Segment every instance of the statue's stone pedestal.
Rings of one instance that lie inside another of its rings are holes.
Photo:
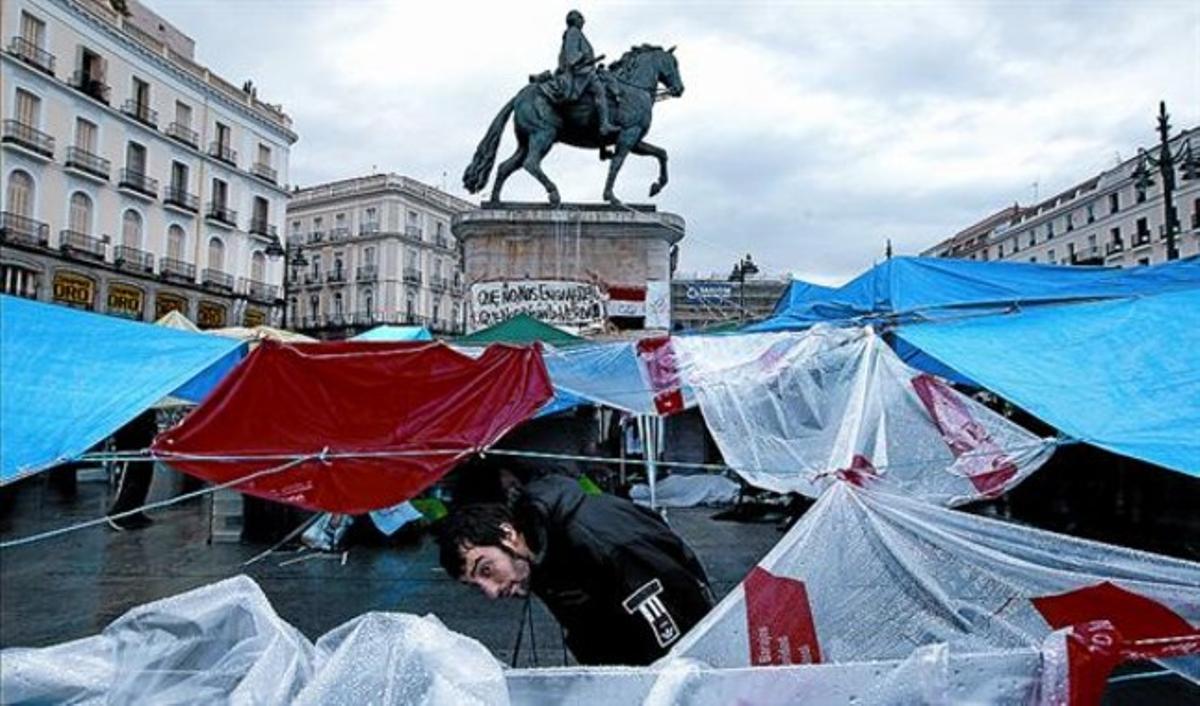
[[[515,313],[528,313],[553,325],[588,326],[596,316],[584,313],[589,295],[581,289],[569,290],[571,285],[593,286],[604,301],[599,318],[632,318],[624,315],[637,310],[604,304],[609,301],[636,300],[639,291],[655,296],[660,290],[668,293],[672,269],[672,249],[684,236],[685,220],[676,214],[658,212],[653,206],[639,205],[616,207],[605,204],[563,204],[556,208],[544,203],[493,203],[455,216],[451,230],[462,247],[470,329],[482,328]]]

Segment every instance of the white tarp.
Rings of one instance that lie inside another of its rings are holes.
[[[1053,446],[957,391],[939,379],[906,366],[872,329],[817,326],[805,332],[715,337],[675,337],[672,342],[683,380],[695,394],[706,422],[727,463],[753,485],[777,492],[796,492],[815,498],[837,478],[870,479],[901,493],[950,506],[995,495],[1015,486],[1050,456]]]
[[[655,504],[660,507],[681,508],[705,505],[709,506],[731,504],[737,499],[740,489],[738,484],[721,475],[687,475],[677,474],[657,482]],[[645,484],[636,484],[630,488],[630,499],[640,504],[651,505],[651,488]]]
[[[943,643],[956,654],[1040,647],[1054,629],[1105,619],[1129,640],[1200,633],[1200,564],[994,521],[844,482],[831,487],[778,544],[716,608],[677,643],[668,657],[693,659],[720,668],[803,663],[838,663],[906,658],[915,646]],[[1200,681],[1200,657],[1186,657],[1169,665]]]

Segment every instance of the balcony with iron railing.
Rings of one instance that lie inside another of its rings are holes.
[[[423,232],[421,228],[417,226],[407,225],[404,230],[404,235],[406,238],[418,241],[422,240],[423,236]]]
[[[448,279],[440,275],[435,274],[430,277],[429,288],[435,292],[443,292],[447,290],[449,286],[449,282]]]
[[[311,232],[307,235],[307,242],[310,244],[321,243],[324,239],[324,232],[319,230]]]
[[[304,273],[304,283],[307,285],[314,285],[321,284],[323,281],[320,272],[309,270]]]
[[[1200,207],[1198,207],[1196,212],[1191,214],[1191,226],[1192,230],[1196,231],[1200,231]]]
[[[251,220],[248,231],[252,234],[270,237],[277,237],[277,227],[269,222],[266,217],[255,216]]]
[[[194,213],[198,212],[198,206],[199,202],[197,196],[188,192],[184,188],[177,186],[169,186],[164,189],[163,196],[163,200],[165,204],[177,207]]]
[[[224,202],[216,201],[210,201],[207,205],[205,213],[206,218],[212,221],[231,227],[236,226],[237,214],[235,210],[229,208]]]
[[[403,280],[405,283],[416,284],[420,284],[422,280],[422,276],[420,270],[416,268],[406,267],[403,271]]]
[[[435,235],[434,242],[437,247],[445,249],[449,249],[449,242],[448,238],[444,235],[439,234]]]
[[[196,275],[196,269],[195,265],[180,259],[167,257],[159,259],[159,274],[165,278],[172,278],[188,282],[194,282]]]
[[[380,232],[380,224],[377,222],[368,222],[360,225],[359,233],[364,236],[376,234]]]
[[[5,211],[0,213],[0,240],[7,242],[27,245],[44,247],[48,245],[48,233],[49,229],[46,223],[13,212]]]
[[[298,249],[304,245],[305,241],[304,237],[298,234],[294,234],[287,237],[287,247]]]
[[[105,257],[105,251],[106,241],[87,234],[71,230],[61,230],[59,248],[66,255],[72,257],[76,256],[103,261]]]
[[[71,87],[88,96],[106,105],[109,105],[110,87],[100,78],[91,77],[87,72],[80,70],[73,73],[70,83]]]
[[[166,135],[176,140],[194,148],[198,147],[199,141],[199,137],[196,131],[181,123],[177,122],[172,122],[165,131]]]
[[[353,320],[356,325],[372,325],[378,323],[383,323],[381,316],[373,311],[361,310],[353,313]]]
[[[1105,250],[1107,255],[1113,255],[1124,251],[1124,245],[1122,241],[1116,240],[1106,244]]]
[[[277,171],[265,163],[257,162],[251,166],[251,174],[272,184],[277,184]]]
[[[13,144],[49,158],[53,157],[55,142],[52,136],[18,120],[6,118],[3,122],[2,142],[8,144]]]
[[[39,47],[30,40],[20,36],[13,36],[10,41],[8,49],[9,53],[53,77],[55,70],[55,56],[49,52]]]
[[[152,273],[154,269],[154,254],[127,245],[121,245],[114,248],[114,263],[118,268],[132,271]]]
[[[158,116],[157,111],[153,109],[146,103],[140,102],[136,99],[129,99],[122,105],[121,112],[130,117],[152,128],[157,128],[158,122]]]
[[[273,302],[280,298],[280,290],[279,286],[267,283],[250,278],[240,278],[239,285],[239,290],[251,298],[263,302]]]
[[[236,166],[237,152],[228,145],[219,141],[211,141],[209,148],[209,155],[228,164]]]
[[[224,290],[230,292],[234,292],[234,277],[230,274],[221,270],[213,268],[204,268],[201,273],[201,282],[204,286],[216,289]]]
[[[119,177],[118,187],[132,190],[136,192],[152,198],[156,198],[158,193],[158,183],[156,179],[151,178],[144,174],[141,170],[128,168],[121,169]]]
[[[337,267],[326,273],[326,281],[332,284],[342,284],[346,282],[346,272],[342,267]]]
[[[1135,232],[1131,240],[1131,247],[1136,248],[1142,246],[1151,244],[1151,234],[1149,229],[1140,229]]]
[[[111,169],[110,161],[80,147],[74,146],[68,148],[66,153],[65,166],[105,180],[109,180]]]
[[[357,267],[356,272],[356,280],[361,282],[366,281],[375,281],[378,277],[378,267],[372,263],[367,265],[362,265]]]
[[[329,229],[328,236],[330,241],[341,241],[348,240],[350,236],[350,232],[349,228],[340,226]]]

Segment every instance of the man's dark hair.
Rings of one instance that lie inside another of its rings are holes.
[[[440,564],[451,577],[457,580],[463,576],[465,569],[464,552],[472,547],[495,546],[505,548],[502,543],[506,533],[501,529],[501,524],[507,524],[519,530],[519,526],[513,514],[504,503],[479,503],[462,506],[456,509],[436,525]]]

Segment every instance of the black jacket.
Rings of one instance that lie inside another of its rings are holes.
[[[568,647],[581,664],[646,665],[665,654],[673,644],[708,612],[713,603],[706,575],[695,555],[656,513],[613,495],[586,495],[574,480],[560,475],[550,475],[527,484],[520,505],[521,522],[534,555],[530,590],[541,599],[564,628]]]

